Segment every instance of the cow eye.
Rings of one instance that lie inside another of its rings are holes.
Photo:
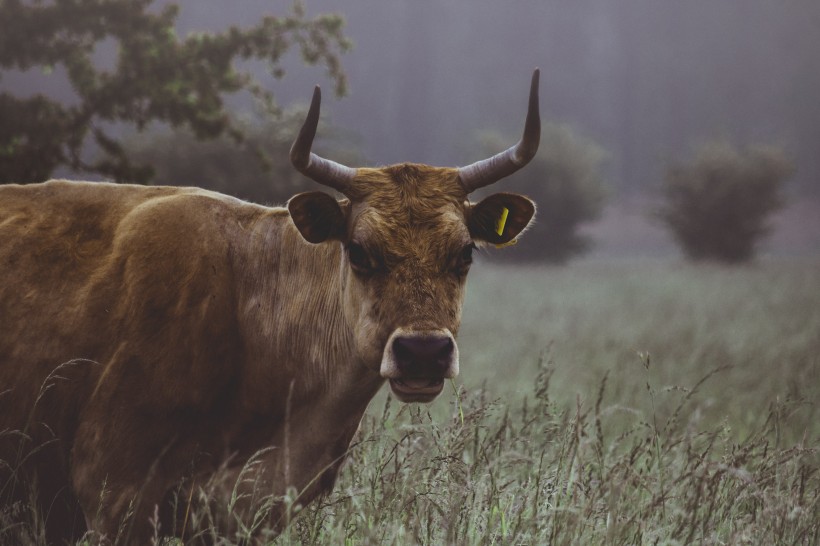
[[[473,251],[475,248],[475,243],[470,243],[462,249],[461,259],[462,263],[468,264],[468,265],[472,263],[472,259]]]
[[[369,255],[362,245],[352,242],[347,245],[347,255],[352,268],[359,273],[366,274],[372,272],[373,266]]]
[[[457,274],[464,275],[468,272],[469,268],[472,263],[473,259],[473,250],[476,248],[474,243],[471,242],[463,248],[459,256],[458,263],[456,269]]]

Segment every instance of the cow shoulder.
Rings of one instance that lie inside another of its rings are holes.
[[[113,313],[117,331],[128,333],[114,359],[111,379],[124,388],[135,382],[145,384],[152,396],[150,403],[158,408],[171,404],[208,404],[240,372],[242,347],[236,309],[236,288],[240,272],[234,266],[236,253],[243,252],[242,224],[252,222],[262,209],[220,195],[192,189],[145,201],[123,217],[117,228],[112,250],[107,262],[98,272],[89,298],[98,298],[91,307],[101,308],[113,296],[117,303]]]

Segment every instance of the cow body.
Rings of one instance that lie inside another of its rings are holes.
[[[278,446],[264,457],[274,495],[290,484],[310,497],[332,485],[335,472],[367,404],[384,380],[352,355],[339,300],[340,247],[303,242],[285,209],[268,209],[202,190],[54,181],[32,186],[0,186],[0,393],[0,457],[18,471],[17,478],[36,476],[55,526],[83,531],[85,523],[71,508],[77,498],[90,523],[110,535],[134,499],[140,499],[140,516],[150,512],[186,469],[202,474],[225,464],[242,464],[256,449]],[[28,494],[31,481],[14,480],[0,473],[4,493]],[[91,521],[98,514],[110,514],[111,521]],[[286,415],[292,432],[286,443]],[[24,441],[13,430],[31,438]]]

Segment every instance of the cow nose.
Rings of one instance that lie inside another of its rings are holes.
[[[431,375],[435,376],[442,375],[447,371],[452,361],[454,346],[452,338],[448,336],[397,336],[393,342],[393,350],[396,361],[400,370],[404,373],[415,375]]]

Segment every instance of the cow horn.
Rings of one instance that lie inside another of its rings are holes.
[[[540,70],[535,68],[531,82],[528,110],[523,136],[517,144],[510,148],[489,158],[458,169],[459,176],[463,186],[469,193],[477,189],[491,184],[515,172],[527,164],[535,155],[539,145],[541,129],[540,122],[538,92]]]
[[[290,150],[290,160],[294,167],[304,175],[321,184],[331,187],[344,194],[349,190],[351,181],[356,174],[356,170],[330,160],[325,159],[311,152],[312,145],[315,135],[319,118],[321,98],[320,86],[316,86],[313,95],[310,107],[304,123]]]

